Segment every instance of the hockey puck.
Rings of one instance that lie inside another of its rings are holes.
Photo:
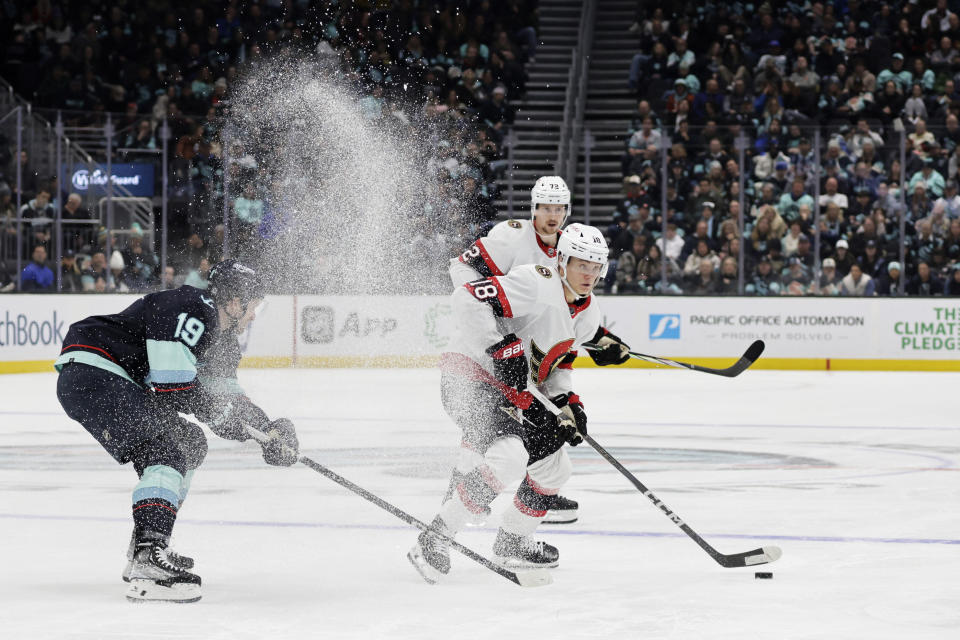
[[[755,572],[755,579],[772,579],[773,577],[773,573],[771,572]]]

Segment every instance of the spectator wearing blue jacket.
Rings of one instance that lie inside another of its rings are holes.
[[[52,290],[54,282],[54,274],[50,267],[46,265],[47,253],[45,247],[38,245],[33,249],[32,258],[32,262],[23,269],[21,276],[21,290],[25,292],[30,291],[38,292]]]

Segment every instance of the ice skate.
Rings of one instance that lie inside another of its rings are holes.
[[[159,541],[142,541],[137,545],[129,574],[129,587],[126,594],[127,599],[134,602],[162,601],[166,602],[187,603],[199,601],[201,597],[201,577],[180,568],[173,562],[165,545]]]
[[[515,535],[500,528],[493,547],[494,560],[503,567],[511,569],[553,568],[558,566],[559,556],[557,548],[542,541],[535,541],[532,536]]]
[[[408,553],[407,557],[427,583],[436,584],[443,576],[449,573],[450,567],[449,542],[444,538],[431,531],[424,531],[418,536],[417,543]],[[437,515],[431,525],[431,529],[450,535],[443,520]]]
[[[550,504],[546,515],[542,522],[544,524],[568,524],[576,522],[578,518],[578,502],[558,495],[550,497]]]
[[[168,560],[178,568],[178,569],[188,571],[194,567],[194,561],[191,557],[179,554],[169,547],[166,550]],[[127,564],[122,574],[122,578],[124,582],[130,582],[130,574],[132,570],[137,541],[135,531],[131,536],[127,552]]]

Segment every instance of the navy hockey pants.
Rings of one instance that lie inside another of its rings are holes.
[[[179,417],[177,413],[154,402],[149,393],[135,384],[113,373],[83,363],[69,363],[63,367],[58,380],[57,389],[58,398],[68,416],[80,423],[118,463],[132,462],[139,476],[147,466],[164,465],[176,470],[182,475],[198,467],[205,457],[207,449],[206,439],[200,427]]]

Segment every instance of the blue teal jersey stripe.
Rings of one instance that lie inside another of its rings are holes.
[[[151,369],[148,378],[149,382],[162,384],[165,383],[184,383],[193,381],[196,377],[191,372],[184,370],[161,370]]]
[[[142,499],[157,498],[162,499],[177,507],[179,503],[179,496],[184,477],[174,468],[164,465],[153,465],[145,469],[138,484],[134,488],[132,502],[135,504]]]
[[[137,384],[122,367],[108,359],[91,352],[78,350],[76,351],[70,351],[59,356],[55,362],[54,367],[58,372],[62,370],[63,366],[71,362],[71,361],[97,367],[115,374],[135,384]]]
[[[190,486],[193,477],[196,469],[190,469],[184,476],[181,485],[179,493],[179,501],[181,506],[187,496]]]
[[[244,395],[244,392],[236,377],[223,377],[209,376],[205,375],[201,372],[198,376],[198,380],[208,392],[220,395],[230,396],[235,395]]]
[[[179,491],[175,493],[162,487],[142,487],[134,490],[132,500],[134,504],[142,500],[153,499],[162,499],[174,506],[177,507],[181,501]]]
[[[192,381],[196,378],[197,370],[197,358],[182,341],[162,341],[147,339],[146,344],[147,353],[150,370],[146,380],[147,383],[187,383]]]

